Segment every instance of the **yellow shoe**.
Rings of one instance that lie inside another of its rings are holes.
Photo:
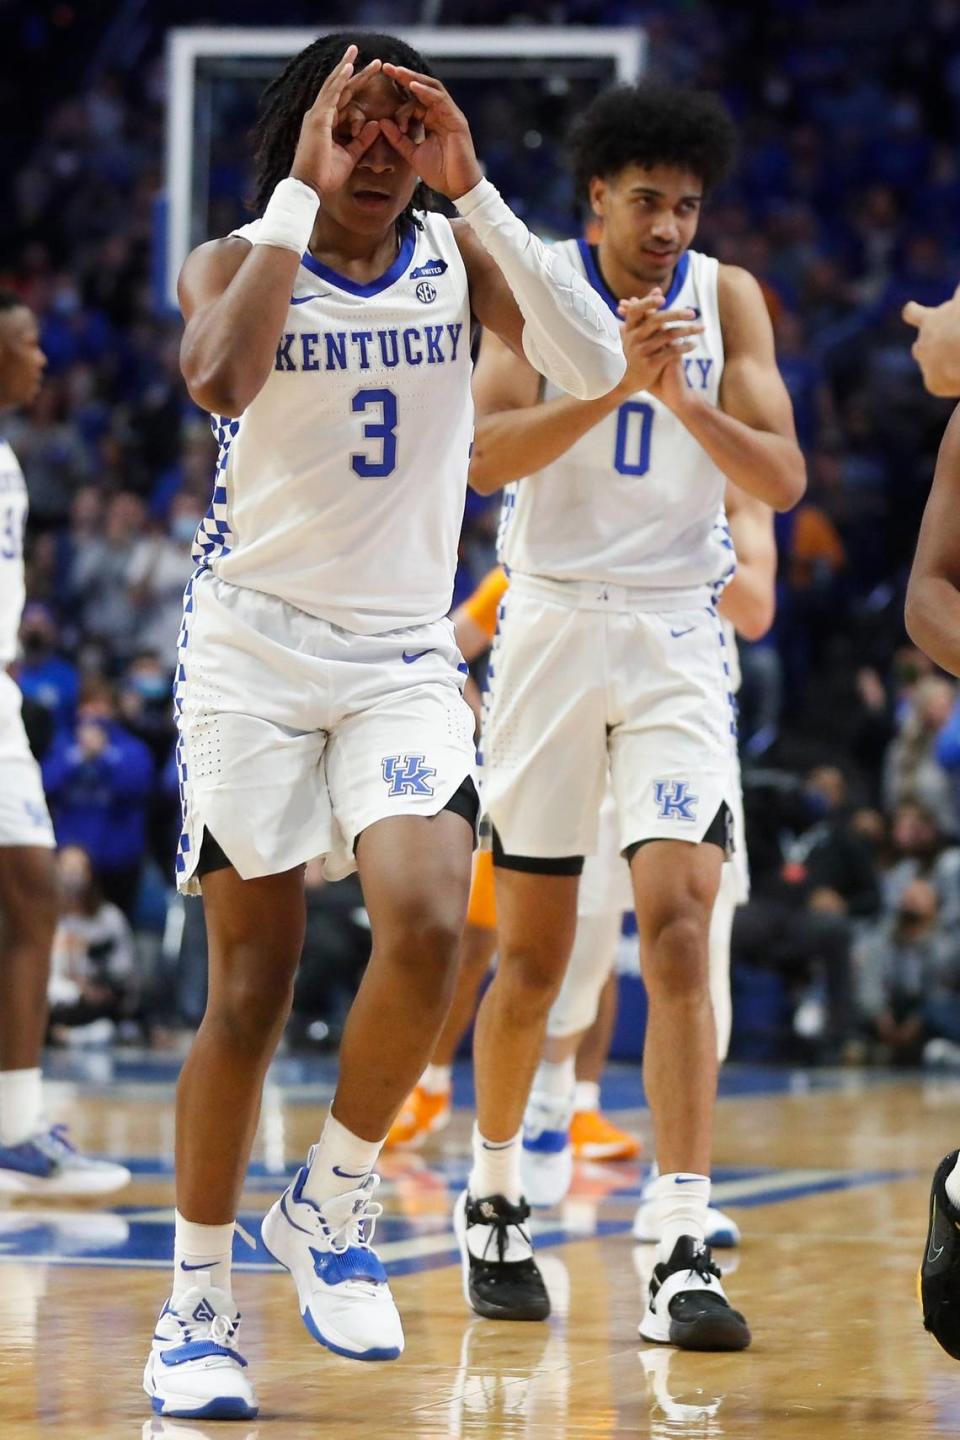
[[[383,1148],[414,1148],[422,1144],[428,1135],[442,1130],[449,1122],[451,1111],[451,1092],[430,1094],[418,1086],[411,1093],[389,1132]]]
[[[619,1128],[598,1111],[582,1111],[574,1114],[571,1129],[571,1140],[574,1156],[579,1159],[599,1161],[626,1160],[636,1158],[642,1153],[643,1147],[639,1138]]]

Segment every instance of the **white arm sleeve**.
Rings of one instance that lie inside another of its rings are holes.
[[[609,392],[620,382],[626,367],[617,320],[608,307],[560,253],[544,245],[512,211],[489,180],[484,180],[455,202],[458,212],[466,219],[507,280],[524,318],[523,348],[532,365],[555,384],[579,400],[595,399]]]

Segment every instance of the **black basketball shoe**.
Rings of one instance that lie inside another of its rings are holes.
[[[918,1276],[918,1293],[923,1313],[923,1323],[945,1351],[955,1359],[960,1359],[960,1210],[951,1201],[946,1192],[945,1181],[955,1166],[958,1154],[956,1150],[943,1159],[935,1172],[931,1188],[929,1225],[925,1249]]]
[[[524,1225],[531,1212],[525,1200],[514,1206],[500,1194],[476,1199],[465,1190],[457,1200],[454,1212],[454,1226],[462,1259],[464,1294],[468,1303],[478,1315],[492,1319],[523,1321],[545,1320],[550,1314],[550,1300],[541,1274],[534,1258],[532,1243]]]
[[[656,1264],[650,1282],[648,1307],[639,1328],[641,1338],[690,1350],[709,1351],[741,1350],[750,1345],[750,1330],[742,1314],[732,1308],[723,1291],[719,1270],[712,1260],[709,1248],[691,1236],[680,1236],[668,1261]]]

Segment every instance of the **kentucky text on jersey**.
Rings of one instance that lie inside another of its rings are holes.
[[[442,324],[370,330],[311,332],[283,332],[277,349],[275,367],[276,371],[330,371],[355,369],[363,371],[380,366],[389,369],[399,366],[438,365],[455,362],[463,328],[463,323]]]

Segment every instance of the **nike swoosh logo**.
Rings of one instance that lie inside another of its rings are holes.
[[[676,630],[678,629],[671,629],[671,638],[680,638],[692,632],[695,628],[693,625],[684,629]]]
[[[339,1177],[353,1179],[360,1179],[364,1178],[370,1173],[369,1171],[359,1172],[348,1172],[335,1164],[332,1168],[333,1173]]]
[[[317,292],[317,293],[299,297],[291,296],[291,305],[300,305],[308,302],[312,300],[323,298],[331,292]]]
[[[928,1264],[933,1264],[938,1261],[943,1252],[944,1246],[939,1246],[934,1254],[934,1246],[932,1237],[928,1248],[927,1259]]]
[[[404,651],[402,655],[403,662],[407,664],[413,663],[429,653],[433,653],[433,647],[418,652],[410,653]]]
[[[675,1185],[681,1185],[691,1183],[697,1183],[701,1177],[697,1176],[677,1176],[675,1179]]]
[[[188,1264],[182,1261],[180,1263],[180,1268],[184,1271],[191,1271],[210,1270],[218,1263],[216,1259],[196,1264]]]

